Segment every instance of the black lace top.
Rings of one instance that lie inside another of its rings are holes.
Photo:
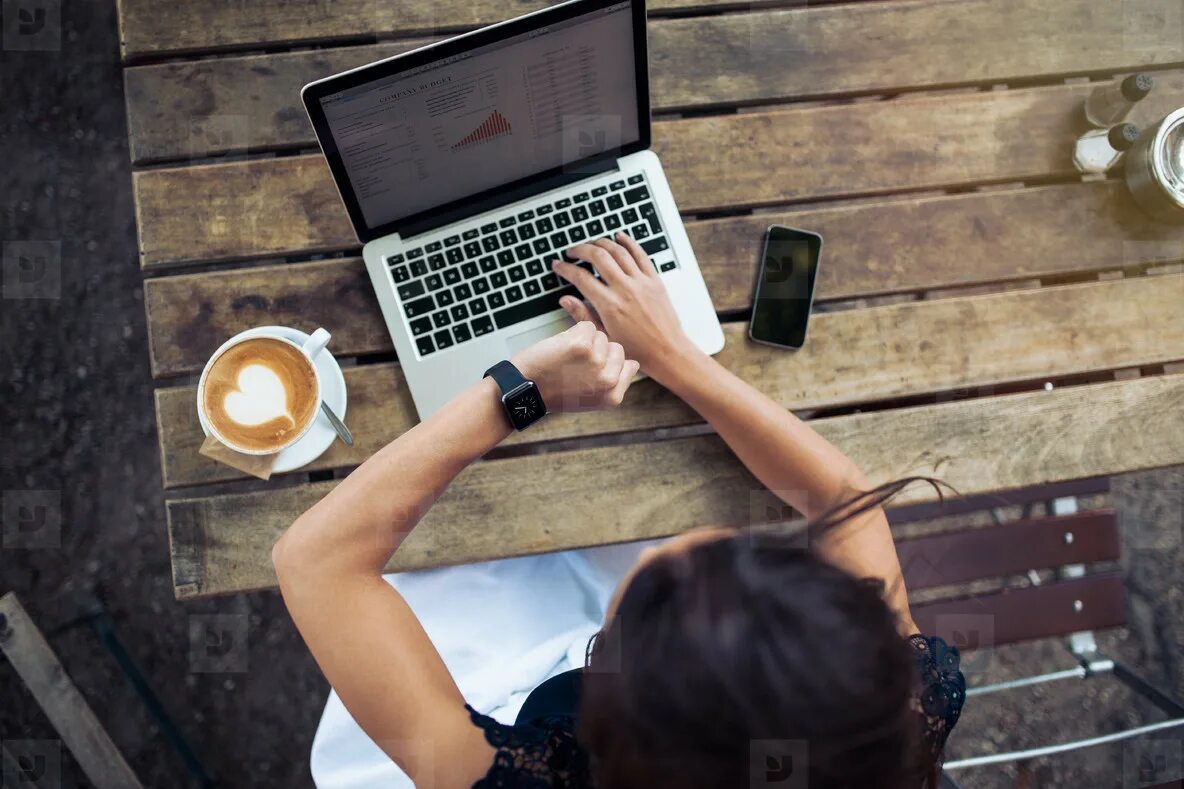
[[[576,742],[574,718],[566,715],[538,718],[526,724],[506,725],[467,707],[473,723],[484,731],[486,741],[496,749],[494,761],[486,776],[474,784],[474,789],[591,789],[592,784],[587,753]],[[960,668],[959,652],[941,639],[918,634],[910,637],[909,642],[915,651],[919,678],[917,701],[923,727],[935,760],[939,758],[949,734],[959,718],[965,697],[965,680]]]

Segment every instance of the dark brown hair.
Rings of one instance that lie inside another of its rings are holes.
[[[697,544],[681,554],[659,555],[639,569],[622,595],[615,616],[590,646],[579,716],[579,738],[590,753],[596,785],[602,789],[715,789],[750,786],[752,769],[761,769],[779,746],[805,760],[809,789],[840,787],[916,787],[931,784],[937,771],[914,710],[915,658],[885,601],[883,584],[853,577],[818,558],[803,547],[802,537],[774,531],[743,530],[722,539]],[[919,479],[942,489],[928,477],[894,481],[845,501],[811,523],[806,533],[812,538],[880,505]]]

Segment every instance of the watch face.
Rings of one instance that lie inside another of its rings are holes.
[[[536,387],[532,386],[519,393],[513,394],[506,399],[505,403],[515,429],[522,430],[545,415],[546,409]]]

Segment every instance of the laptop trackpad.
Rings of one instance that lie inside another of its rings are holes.
[[[572,320],[565,316],[544,325],[518,333],[507,338],[506,342],[510,355],[533,344],[538,341],[562,332],[574,324]]]

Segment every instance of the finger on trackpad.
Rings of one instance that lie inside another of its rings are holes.
[[[507,338],[507,347],[510,355],[533,344],[538,341],[562,332],[573,325],[573,321],[565,315],[547,324],[515,334]]]

